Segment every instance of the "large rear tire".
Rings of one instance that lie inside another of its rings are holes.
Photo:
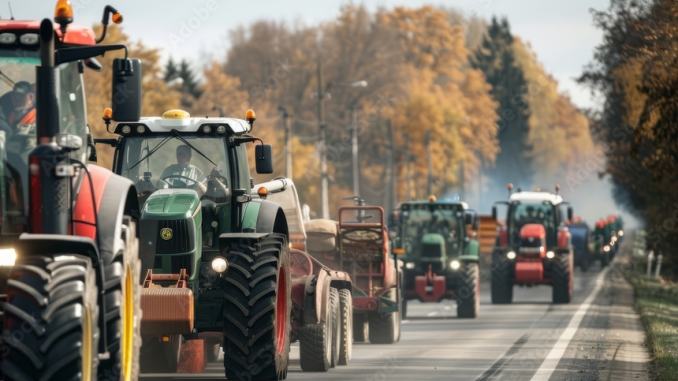
[[[8,348],[2,363],[5,381],[16,380],[43,380],[48,381],[97,379],[99,329],[98,322],[98,292],[95,274],[89,258],[76,256],[62,257],[56,260],[46,256],[32,255],[24,258],[18,258],[9,278],[7,290],[8,296],[5,306],[5,322],[3,338]]]
[[[511,268],[514,264],[506,258],[505,254],[501,252],[493,252],[492,267],[491,294],[491,299],[493,304],[508,304],[512,303],[513,293],[513,286],[511,278]]]
[[[118,249],[112,261],[104,266],[105,280],[106,326],[107,343],[110,359],[102,360],[99,366],[98,379],[103,380],[119,380],[124,381],[137,380],[139,375],[139,363],[141,344],[140,324],[141,320],[141,265],[139,254],[136,221],[125,215],[120,237],[122,245]]]
[[[227,257],[230,267],[226,280],[224,303],[224,323],[223,340],[225,375],[228,380],[282,380],[288,365],[290,343],[291,305],[290,298],[291,288],[289,250],[286,237],[279,234],[271,234],[266,237],[258,239],[243,239],[231,244]]]
[[[552,271],[552,293],[553,303],[560,304],[565,304],[570,303],[573,289],[573,266],[571,254],[563,254],[553,260]]]
[[[457,314],[458,318],[475,318],[479,315],[480,302],[479,298],[480,288],[480,283],[479,268],[477,263],[470,263],[468,262],[463,264],[458,274],[459,278],[458,289],[456,290],[457,300]]]
[[[333,334],[334,332],[332,307],[327,306],[331,308],[325,308],[326,312],[321,322],[317,323],[306,324],[301,328],[301,332],[299,340],[300,344],[300,365],[302,370],[306,372],[326,372],[331,368],[334,345]]]
[[[353,335],[353,304],[351,292],[347,289],[343,289],[339,292],[341,316],[341,326],[340,349],[338,365],[348,365],[352,357]]]

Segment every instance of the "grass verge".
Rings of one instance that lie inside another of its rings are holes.
[[[654,357],[654,366],[658,379],[666,381],[678,381],[678,285],[663,285],[657,280],[634,274],[629,274],[629,280],[634,287],[636,299],[636,306],[647,333],[647,337]]]

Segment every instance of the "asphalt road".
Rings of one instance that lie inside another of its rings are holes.
[[[404,321],[401,342],[392,345],[355,344],[351,365],[332,369],[326,374],[302,372],[299,365],[299,344],[293,344],[288,380],[358,381],[491,380],[641,380],[648,379],[647,364],[648,358],[642,346],[644,337],[631,306],[632,297],[628,288],[616,290],[625,283],[615,268],[603,272],[596,264],[588,273],[575,272],[574,301],[568,305],[551,305],[551,289],[547,286],[528,288],[515,287],[512,305],[492,305],[490,301],[489,284],[482,284],[480,317],[473,320],[457,319],[455,303],[423,304],[412,302],[409,306],[408,319]],[[217,363],[208,365],[205,375],[145,375],[141,379],[156,380],[223,379],[223,367]],[[631,339],[635,346],[622,346]]]

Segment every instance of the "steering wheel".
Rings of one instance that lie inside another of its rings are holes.
[[[165,180],[174,178],[177,179],[184,179],[195,183],[190,186],[191,188],[200,183],[200,182],[197,181],[186,176],[180,175],[170,175],[160,179],[168,184],[172,187],[173,187],[171,183]],[[189,187],[188,183],[186,186]]]

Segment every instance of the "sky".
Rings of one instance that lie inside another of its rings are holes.
[[[351,4],[349,0],[250,0],[246,1],[220,0],[165,1],[161,0],[70,0],[74,8],[75,24],[90,25],[100,22],[104,6],[111,3],[124,15],[124,31],[134,39],[140,39],[148,46],[162,49],[162,54],[164,61],[171,56],[177,60],[185,58],[198,67],[211,58],[223,58],[223,52],[228,45],[228,30],[263,19],[311,25],[330,20],[337,16],[342,5]],[[602,41],[602,34],[592,24],[591,8],[600,10],[608,8],[609,0],[459,0],[449,1],[431,0],[365,0],[352,2],[374,10],[380,7],[391,8],[397,6],[418,7],[427,4],[453,7],[467,14],[476,14],[489,20],[494,15],[508,17],[513,33],[530,44],[542,64],[559,82],[559,90],[568,93],[577,106],[599,108],[600,100],[590,94],[588,89],[577,84],[574,79],[582,72],[584,66],[591,61],[595,47]],[[56,0],[11,0],[14,16],[18,19],[34,19],[52,16]],[[0,6],[0,17],[7,18],[10,10],[4,1]]]

